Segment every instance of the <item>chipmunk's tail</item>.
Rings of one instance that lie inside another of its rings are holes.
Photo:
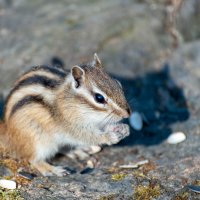
[[[6,127],[4,123],[0,121],[0,148],[6,148],[7,144],[6,146],[6,142],[5,135],[6,137],[5,131],[6,133]]]

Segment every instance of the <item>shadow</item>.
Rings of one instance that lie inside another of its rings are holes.
[[[136,131],[131,128],[131,132],[130,136],[121,141],[121,142],[115,146],[124,146],[137,144],[146,145],[155,145],[160,143],[168,137],[172,132],[171,125],[175,123],[182,122],[188,119],[190,114],[187,105],[183,90],[178,86],[176,84],[170,75],[170,67],[166,63],[161,70],[149,72],[141,77],[135,77],[132,79],[127,79],[116,77],[122,84],[126,96],[131,107],[133,111],[137,111],[141,113],[143,117],[144,123],[143,129],[140,131]],[[128,120],[125,121],[128,123]]]

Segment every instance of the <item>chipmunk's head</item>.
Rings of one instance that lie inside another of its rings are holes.
[[[112,78],[104,71],[100,60],[96,54],[94,54],[94,59],[92,63],[84,65],[78,66],[74,66],[71,70],[71,90],[76,98],[76,99],[80,104],[80,113],[85,113],[85,118],[94,122],[106,124],[111,123],[115,123],[119,121],[124,118],[128,118],[131,112],[128,104],[125,98],[122,88],[121,84],[117,80]]]

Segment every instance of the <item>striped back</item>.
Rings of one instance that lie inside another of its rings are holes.
[[[42,66],[35,66],[37,67],[33,67],[27,72],[26,72],[21,76],[16,81],[8,97],[7,96],[5,111],[5,120],[7,120],[13,116],[17,111],[24,107],[34,103],[35,104],[40,104],[44,106],[49,108],[51,107],[51,103],[53,100],[54,93],[53,91],[57,89],[64,81],[67,74],[65,71],[59,68],[54,67]]]

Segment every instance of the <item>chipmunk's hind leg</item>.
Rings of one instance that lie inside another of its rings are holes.
[[[38,170],[43,176],[55,176],[53,175],[61,176],[65,176],[71,173],[62,167],[60,166],[54,166],[50,164],[45,161],[40,161],[38,162],[31,162],[32,166]]]

